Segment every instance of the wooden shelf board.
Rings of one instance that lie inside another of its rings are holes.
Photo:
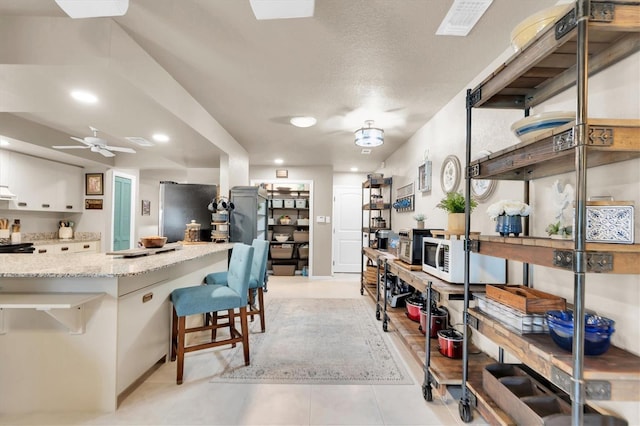
[[[548,238],[530,237],[508,237],[480,235],[472,238],[480,241],[479,248],[479,253],[542,266],[558,268],[553,262],[553,249],[570,250],[574,250],[574,240],[557,240]],[[613,270],[609,273],[620,274],[640,274],[640,244],[618,244],[596,243],[586,243],[586,252],[610,252],[613,256]]]
[[[392,178],[373,178],[363,182],[362,187],[366,189],[373,188],[380,188],[382,187],[391,185],[392,181]]]
[[[570,131],[575,125],[575,121],[562,126],[551,129],[537,136],[533,139],[522,142],[472,162],[470,166],[479,165],[479,173],[474,179],[531,180],[572,171],[575,166],[575,149],[556,151],[554,137]],[[600,119],[590,119],[588,123],[588,134],[601,134],[597,129],[605,128],[611,130],[611,134],[606,137],[610,145],[599,145],[599,139],[595,138],[588,146],[587,167],[593,167],[632,159],[640,157],[640,120]]]
[[[542,32],[521,51],[513,55],[501,65],[472,91],[479,94],[474,107],[507,108],[515,108],[522,109],[535,106],[574,85],[576,77],[575,66],[575,56],[578,30],[576,26],[556,41],[554,29]],[[588,55],[590,59],[588,72],[590,76],[637,51],[638,45],[636,33],[638,26],[638,5],[614,4],[615,10],[609,15],[615,18],[610,22],[588,22],[589,36]]]
[[[470,308],[468,313],[479,320],[478,331],[511,353],[522,362],[530,367],[549,380],[551,380],[551,369],[553,365],[571,376],[573,369],[573,361],[572,354],[563,350],[554,343],[548,334],[527,334],[521,335],[512,331],[498,321],[485,315],[475,308]],[[611,383],[611,400],[640,400],[640,357],[613,346],[605,354],[597,356],[584,356],[584,380],[603,380]]]

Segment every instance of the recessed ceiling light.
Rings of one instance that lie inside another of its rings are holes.
[[[152,137],[156,142],[168,142],[170,139],[168,135],[159,133],[155,133],[157,134],[153,134]]]
[[[351,167],[350,170],[352,172],[357,172],[358,170],[358,168],[356,167]]]
[[[76,100],[80,102],[91,104],[99,102],[97,96],[92,93],[86,91],[80,90],[75,90],[71,92],[71,96]]]
[[[275,159],[274,162],[276,164],[283,164],[284,162],[284,160],[279,158],[277,159]]]
[[[309,116],[296,116],[298,117],[293,117],[290,119],[290,123],[294,126],[303,128],[310,127],[316,124],[317,122],[316,118]]]

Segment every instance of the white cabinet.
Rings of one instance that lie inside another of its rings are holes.
[[[167,353],[169,340],[169,333],[171,325],[169,295],[172,289],[163,277],[159,277],[160,281],[156,283],[120,297],[118,303],[118,323],[117,374],[116,385],[118,395],[124,391]]]
[[[7,179],[12,192],[16,194],[16,199],[10,202],[9,208],[18,210],[64,212],[82,212],[82,168],[26,155],[11,152]]]
[[[34,254],[52,254],[75,253],[85,252],[90,253],[94,253],[98,251],[99,241],[83,241],[79,242],[75,241],[70,241],[68,242],[53,244],[40,244],[34,243]]]

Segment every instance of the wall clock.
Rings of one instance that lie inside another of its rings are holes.
[[[472,196],[478,201],[483,201],[491,197],[496,188],[497,184],[497,180],[481,179],[471,179],[470,185],[471,189]],[[492,153],[486,150],[478,151],[478,158],[487,157]]]
[[[457,157],[452,155],[446,157],[442,164],[440,176],[440,180],[441,186],[444,192],[447,193],[455,191],[458,187],[460,180],[461,168],[460,163]]]

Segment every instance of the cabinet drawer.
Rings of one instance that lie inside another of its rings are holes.
[[[99,251],[98,248],[98,243],[100,242],[94,241],[89,241],[85,242],[77,242],[73,244],[74,246],[74,252],[83,252],[94,253]]]

